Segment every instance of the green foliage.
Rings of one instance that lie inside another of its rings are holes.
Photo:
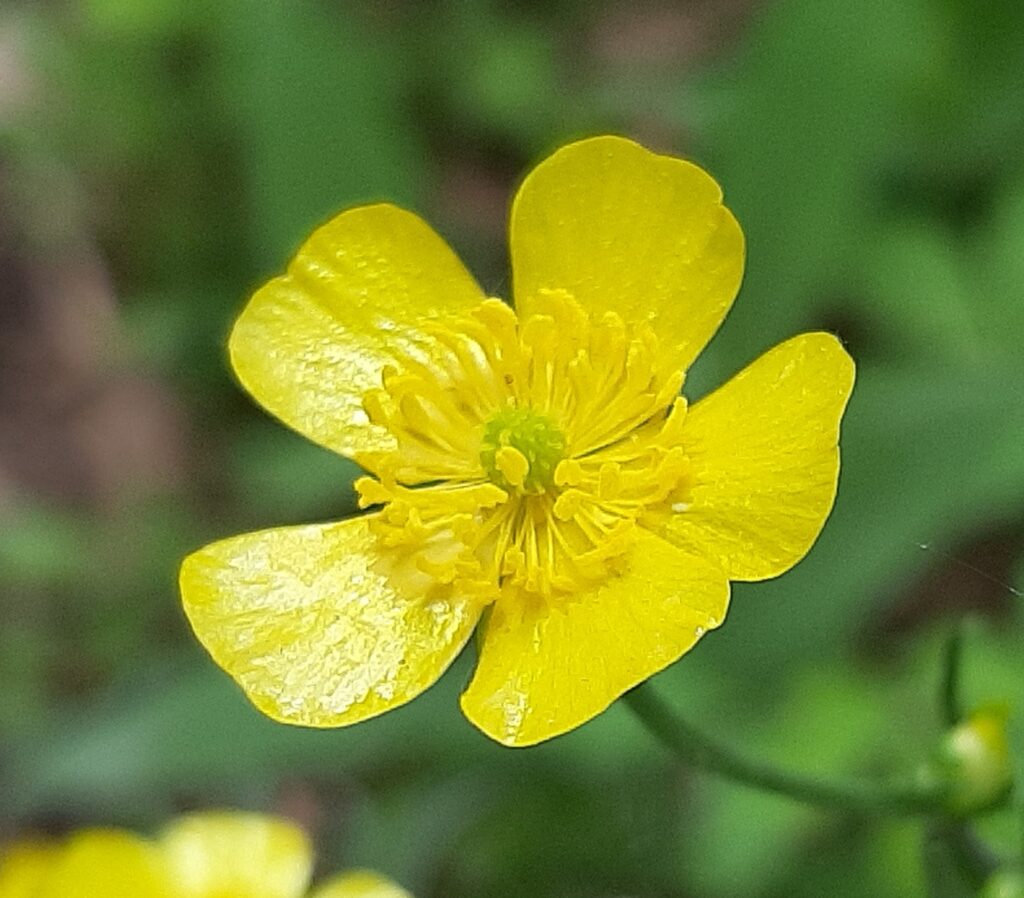
[[[728,623],[656,682],[693,721],[787,767],[865,775],[911,768],[938,740],[939,641],[948,622],[971,608],[979,617],[964,643],[963,706],[1005,700],[1024,719],[1019,590],[1024,589],[1024,365],[1024,112],[1024,13],[1017,3],[932,0],[760,4],[729,25],[703,4],[680,4],[679,19],[612,4],[374,3],[81,0],[0,10],[0,26],[14,22],[33,89],[8,113],[0,78],[0,225],[17,232],[32,270],[60,269],[91,247],[117,301],[108,330],[89,352],[90,370],[147,379],[174,411],[163,434],[179,460],[163,478],[122,474],[115,488],[81,499],[25,478],[0,454],[0,837],[32,825],[118,822],[149,826],[184,806],[230,805],[290,809],[311,800],[326,865],[372,864],[429,896],[886,896],[972,894],[948,835],[906,822],[852,822],[678,769],[620,707],[580,730],[533,750],[505,751],[477,734],[456,710],[468,661],[410,706],[348,731],[289,730],[259,716],[193,642],[176,600],[177,560],[203,541],[247,529],[343,516],[353,510],[353,467],[269,421],[232,383],[222,346],[232,317],[254,285],[282,266],[303,235],[332,212],[357,202],[387,198],[423,212],[463,253],[488,291],[509,292],[501,223],[515,182],[542,152],[577,134],[616,131],[700,160],[719,178],[749,240],[748,274],[738,305],[688,381],[688,394],[705,393],[776,341],[808,327],[837,330],[858,360],[858,383],[844,427],[842,480],[835,513],[808,559],[777,582],[737,587]],[[1018,806],[979,821],[977,834],[1003,858],[1021,858],[1024,818]],[[122,473],[121,444],[112,436],[101,450]],[[33,332],[23,338],[35,353],[57,351]]]

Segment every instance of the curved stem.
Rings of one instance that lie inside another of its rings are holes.
[[[913,782],[898,783],[840,782],[780,769],[749,758],[700,732],[676,715],[654,691],[648,680],[624,695],[624,700],[643,725],[680,759],[706,771],[762,790],[776,793],[807,804],[865,815],[933,815],[941,812],[943,792],[939,786]]]

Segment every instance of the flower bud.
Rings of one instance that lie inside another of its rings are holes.
[[[1007,793],[1012,784],[1012,768],[1007,735],[1007,707],[999,705],[987,705],[980,708],[945,734],[930,772],[947,786],[946,809],[955,814],[968,814],[991,807]]]
[[[979,895],[979,898],[1024,898],[1024,872],[1018,869],[1009,868],[998,871],[988,879]]]

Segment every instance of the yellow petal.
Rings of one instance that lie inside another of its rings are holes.
[[[693,646],[705,631],[721,624],[727,610],[729,591],[725,575],[704,559],[682,552],[650,533],[640,530],[631,565],[621,576],[612,577],[588,592],[542,602],[521,592],[505,594],[495,604],[485,630],[476,672],[460,703],[466,716],[490,737],[509,746],[528,746],[566,732],[602,712],[622,693],[673,662]]]
[[[35,842],[23,841],[9,846],[0,852],[0,898],[35,898],[45,877],[60,852],[56,845],[46,842]]]
[[[364,392],[380,386],[382,366],[391,362],[397,347],[422,345],[421,324],[469,309],[485,299],[476,283],[444,241],[413,213],[385,204],[348,209],[314,232],[289,265],[287,273],[269,282],[253,296],[236,322],[229,341],[231,362],[242,385],[269,411],[307,437],[342,454],[391,448],[391,439],[381,427],[370,424],[361,404]]]
[[[238,812],[209,812],[184,817],[173,823],[164,833],[160,842],[181,898],[223,898],[228,895],[243,898],[301,898],[308,884],[312,869],[312,850],[305,833],[291,822],[263,815]]]
[[[433,683],[461,650],[479,617],[479,606],[459,595],[454,587],[440,585],[418,570],[402,549],[381,549],[366,516],[335,523],[275,529],[242,535],[212,544],[184,559],[179,579],[185,610],[196,633],[216,662],[232,675],[261,711],[279,721],[317,727],[340,726],[360,721],[407,702]]]
[[[736,580],[760,580],[781,574],[806,555],[823,526],[835,498],[839,466],[839,424],[854,382],[854,363],[836,338],[826,333],[806,333],[776,346],[711,395],[691,407],[682,432],[683,448],[693,464],[694,487],[688,509],[670,519],[665,536],[676,544],[709,557]]]
[[[411,894],[391,881],[371,871],[358,870],[346,873],[331,879],[313,892],[310,898],[412,898]]]
[[[619,137],[598,137],[567,145],[539,164],[524,181],[513,204],[511,216],[511,248],[516,308],[521,316],[534,312],[542,290],[568,290],[591,314],[611,310],[630,322],[652,322],[672,367],[686,368],[716,331],[737,293],[744,265],[744,235],[730,212],[721,205],[721,189],[705,171],[686,161],[653,153],[633,142]]]
[[[116,830],[86,830],[72,837],[46,877],[38,893],[38,898],[178,898],[161,854],[155,845],[130,833]]]

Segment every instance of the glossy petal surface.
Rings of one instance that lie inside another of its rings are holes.
[[[726,576],[707,561],[679,550],[646,531],[640,531],[629,569],[588,592],[546,603],[521,593],[502,596],[494,607],[484,633],[477,670],[460,703],[466,716],[489,736],[509,746],[530,745],[568,731],[604,711],[620,694],[673,662],[693,646],[705,631],[720,624],[727,611],[729,592]]]
[[[410,893],[391,881],[371,871],[358,870],[334,877],[312,893],[311,898],[412,898]]]
[[[154,844],[129,833],[113,830],[90,830],[76,834],[68,843],[42,884],[37,898],[177,898],[161,854]]]
[[[713,560],[735,580],[759,580],[779,575],[805,556],[822,528],[835,498],[839,466],[839,424],[854,382],[854,363],[836,338],[826,333],[808,333],[791,339],[767,352],[718,390],[693,406],[683,426],[683,448],[693,465],[694,486],[688,510],[671,518],[664,535],[676,544]]]
[[[348,209],[314,232],[289,265],[286,273],[265,285],[253,296],[234,325],[229,344],[232,365],[241,383],[268,410],[307,437],[342,454],[390,448],[391,440],[382,429],[370,424],[361,404],[364,392],[380,386],[382,366],[392,361],[396,347],[412,346],[429,355],[430,343],[419,330],[423,323],[469,309],[484,299],[479,287],[444,241],[413,213],[385,204]]]
[[[653,153],[630,140],[616,137],[598,137],[567,145],[539,164],[524,181],[512,206],[510,229],[515,304],[521,315],[533,311],[542,290],[567,290],[592,314],[612,310],[631,323],[651,321],[663,345],[667,363],[684,370],[714,334],[734,299],[743,274],[744,237],[732,214],[721,204],[721,188],[705,171],[686,161]]]
[[[238,536],[205,547],[184,560],[179,580],[185,608],[196,634],[217,662],[232,675],[260,710],[279,721],[310,726],[340,726],[366,719],[410,700],[435,681],[463,647],[479,616],[479,607],[459,596],[451,586],[438,587],[397,550],[382,547],[369,529],[367,516],[336,523],[274,529]]]
[[[53,844],[42,842],[21,842],[10,846],[0,852],[0,898],[35,898],[46,874],[56,859],[59,849]]]
[[[223,812],[191,815],[176,821],[162,836],[161,845],[181,898],[224,898],[228,896],[244,898],[300,898],[304,893],[312,872],[312,850],[304,831],[286,821],[255,814]]]

